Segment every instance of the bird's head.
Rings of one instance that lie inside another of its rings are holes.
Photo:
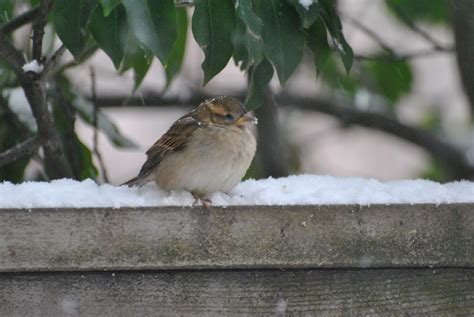
[[[230,127],[234,126],[240,128],[244,128],[248,123],[255,124],[257,123],[257,119],[246,111],[244,105],[237,99],[233,97],[223,96],[222,96],[206,100],[200,104],[196,110],[195,115],[199,121],[212,125]]]

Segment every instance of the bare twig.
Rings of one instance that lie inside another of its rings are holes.
[[[41,7],[37,6],[28,11],[16,17],[0,26],[0,32],[5,33],[3,34],[8,34],[23,26],[24,25],[29,23],[33,21],[39,13],[40,12],[40,8]]]
[[[30,155],[36,152],[41,145],[40,139],[36,135],[18,144],[4,152],[0,154],[0,167],[8,164],[14,162],[20,158],[26,155]]]
[[[398,52],[387,43],[375,32],[356,19],[349,16],[344,16],[349,22],[362,31],[376,42],[387,54],[382,56],[378,55],[371,56],[369,55],[361,55],[357,54],[353,57],[358,60],[382,60],[385,62],[395,62],[402,61],[410,59],[419,58],[430,56],[442,53],[452,53],[456,51],[455,47],[446,47],[435,45],[432,49],[416,51],[417,52],[401,53]]]
[[[346,15],[345,17],[349,22],[362,31],[368,36],[374,40],[378,45],[388,53],[395,56],[398,54],[375,32],[356,19]]]
[[[92,102],[94,106],[93,117],[92,123],[94,131],[93,132],[93,152],[96,156],[100,166],[101,172],[103,176],[104,182],[108,183],[109,181],[108,175],[105,166],[103,159],[98,147],[98,111],[99,111],[98,107],[96,89],[96,76],[93,67],[91,67],[90,70],[91,84],[91,88]]]
[[[51,0],[41,0],[40,11],[35,20],[33,26],[33,39],[32,58],[37,60],[39,64],[42,63],[42,45],[44,33],[44,29],[47,23],[47,18],[49,10],[51,6]]]
[[[420,28],[409,18],[401,7],[394,1],[393,4],[393,8],[396,12],[397,14],[410,29],[415,33],[416,33],[423,38],[433,46],[436,50],[440,51],[444,51],[449,50],[449,49],[445,47],[432,37],[431,35]]]
[[[62,44],[55,52],[46,62],[43,70],[43,74],[49,74],[50,72],[58,62],[60,60],[59,59],[65,51],[66,49],[66,47]]]

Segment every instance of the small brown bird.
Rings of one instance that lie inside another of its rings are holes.
[[[204,198],[208,195],[218,191],[229,192],[238,184],[246,172],[254,156],[256,148],[256,141],[253,135],[247,127],[248,123],[257,123],[256,118],[247,113],[242,103],[234,97],[221,96],[216,98],[204,101],[196,108],[176,121],[164,135],[146,152],[147,158],[138,175],[138,176],[125,183],[130,186],[136,185],[141,186],[154,180],[159,187],[165,190],[185,190],[191,192],[195,198]]]

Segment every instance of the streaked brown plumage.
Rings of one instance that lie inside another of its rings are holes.
[[[141,186],[150,181],[154,180],[161,189],[168,190],[186,190],[192,192],[195,196],[202,197],[217,191],[228,192],[239,183],[249,166],[255,153],[256,145],[255,138],[247,127],[247,123],[256,123],[256,119],[248,114],[240,101],[232,97],[223,96],[202,102],[198,107],[176,121],[170,128],[147,152],[147,159],[140,171],[139,175],[126,183],[131,186],[136,185]]]

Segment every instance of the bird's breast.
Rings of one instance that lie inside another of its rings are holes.
[[[163,159],[159,165],[155,177],[157,184],[162,188],[168,190],[186,190],[201,194],[209,194],[218,191],[229,192],[237,185],[245,174],[254,156],[256,148],[256,142],[254,137],[248,129],[242,129],[238,128],[232,129],[211,126],[200,128],[196,130],[183,150],[172,154]]]

